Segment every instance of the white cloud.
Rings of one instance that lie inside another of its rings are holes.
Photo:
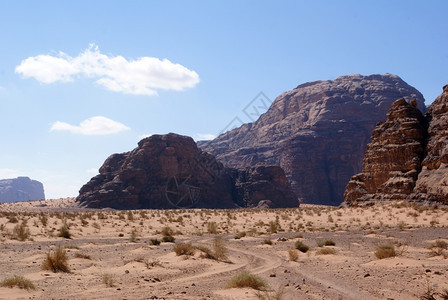
[[[16,178],[21,175],[19,171],[18,170],[3,168],[4,169],[0,169],[0,179],[9,179]]]
[[[112,91],[138,95],[156,95],[158,89],[165,90],[174,90],[178,91],[188,88],[194,87],[200,80],[197,73],[179,64],[173,63],[167,59],[162,60],[152,57],[142,57],[136,60],[128,60],[121,56],[109,56],[101,53],[97,45],[91,44],[90,47],[76,57],[72,57],[60,51],[57,55],[42,55],[26,58],[15,68],[15,72],[21,74],[24,78],[32,77],[40,82],[48,84],[60,81],[63,82],[73,81],[76,77],[83,77],[96,78],[97,83]]]
[[[98,174],[99,174],[99,170],[96,168],[90,168],[92,169],[88,169],[87,168],[86,173],[95,175]]]
[[[211,140],[217,137],[215,136],[217,135],[211,134],[202,134],[198,133],[197,135],[196,133],[196,139],[197,141],[202,140]]]
[[[121,123],[112,120],[102,116],[96,116],[85,120],[81,122],[79,126],[73,125],[63,122],[57,121],[52,124],[50,131],[69,131],[73,133],[77,133],[85,135],[105,135],[117,133],[124,131],[131,129],[130,128]]]

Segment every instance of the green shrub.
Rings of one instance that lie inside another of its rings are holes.
[[[7,278],[0,282],[0,287],[11,287],[9,288],[17,287],[21,289],[32,290],[36,289],[35,285],[28,279],[27,279],[22,276],[15,275],[14,277]]]
[[[295,248],[304,253],[305,253],[309,250],[309,246],[300,241],[297,241],[295,244]]]
[[[249,273],[245,271],[235,276],[229,281],[226,283],[225,288],[246,288],[246,287],[255,289],[256,290],[266,290],[267,288],[267,283],[263,279],[256,275]]]
[[[386,245],[382,245],[378,246],[375,252],[375,256],[379,259],[389,258],[390,257],[394,257],[397,255],[395,249],[394,245],[390,244],[384,244]]]

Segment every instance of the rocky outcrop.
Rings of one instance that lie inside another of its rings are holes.
[[[330,81],[316,81],[300,85],[296,88],[277,97],[267,112],[259,117],[257,121],[247,124],[223,134],[211,141],[204,141],[197,143],[202,149],[216,156],[218,160],[228,167],[238,168],[268,164],[282,166],[295,192],[304,203],[339,205],[343,200],[344,190],[351,176],[361,171],[364,153],[372,131],[377,122],[385,120],[386,114],[393,102],[400,98],[411,99],[416,97],[418,108],[425,109],[423,96],[414,88],[395,75],[386,74],[365,76],[357,75],[342,76]]]
[[[32,180],[27,177],[20,177],[13,179],[6,179],[0,180],[0,202],[15,202],[37,200],[44,200],[45,197],[43,185],[40,181]]]
[[[417,108],[415,100],[408,103],[403,99],[396,100],[393,104],[385,122],[378,124],[372,134],[372,141],[367,147],[364,160],[362,173],[353,176],[348,184],[344,195],[346,203],[350,205],[363,204],[367,201],[388,200],[408,200],[431,201],[448,204],[448,86],[445,86],[442,94],[433,103],[424,117]]]
[[[425,153],[425,157],[422,163],[422,169],[418,176],[418,178],[412,199],[421,200],[426,200],[439,202],[444,204],[448,204],[448,85],[443,86],[443,92],[431,105],[427,114],[427,118],[429,122],[428,133],[428,139]]]
[[[226,169],[211,155],[200,150],[192,138],[171,133],[166,135],[154,135],[140,141],[137,148],[129,152],[111,155],[99,170],[100,174],[94,177],[81,188],[77,201],[86,207],[99,208],[133,209],[146,208],[162,209],[167,208],[220,208],[249,207],[256,206],[260,200],[270,200],[273,207],[298,207],[297,198],[287,184],[286,176],[280,167],[262,167],[237,170],[233,169]]]
[[[418,109],[414,100],[409,103],[402,98],[394,102],[387,116],[387,120],[378,124],[371,135],[372,142],[368,144],[364,159],[363,168],[362,173],[356,175],[352,177],[348,184],[344,196],[345,200],[349,205],[357,201],[374,200],[393,200],[406,199],[414,189],[418,174],[421,168],[421,163],[424,153],[424,146],[426,135],[426,122],[422,114]]]

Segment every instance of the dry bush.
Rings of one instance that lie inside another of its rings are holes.
[[[207,225],[207,232],[211,234],[218,234],[219,232],[217,228],[217,226],[216,222],[208,222]]]
[[[189,256],[193,256],[195,254],[196,248],[190,243],[176,243],[173,248],[173,250],[176,254],[178,256],[185,255]]]
[[[222,261],[227,260],[227,255],[228,251],[226,246],[225,244],[225,240],[220,236],[216,236],[213,241],[213,252],[215,259],[220,260]]]
[[[75,258],[79,258],[84,259],[91,260],[91,257],[89,255],[81,253],[77,252],[79,253],[75,253]]]
[[[316,253],[316,255],[327,255],[334,254],[336,253],[336,249],[330,248],[323,248],[319,249]]]
[[[382,245],[379,245],[376,250],[374,254],[378,259],[382,259],[391,257],[395,257],[397,254],[395,250],[395,248],[393,244],[386,244]]]
[[[62,237],[67,239],[71,239],[71,234],[69,230],[69,227],[65,222],[59,229],[58,237]]]
[[[235,276],[226,283],[225,288],[246,288],[246,287],[255,289],[256,290],[266,290],[268,286],[266,282],[260,277],[256,275],[248,273],[249,272],[245,271]]]
[[[104,274],[103,277],[103,282],[106,286],[110,287],[114,287],[114,279],[112,275],[110,274]]]
[[[304,253],[305,253],[309,250],[309,246],[300,241],[297,241],[295,244],[295,248]]]
[[[14,277],[7,278],[0,282],[0,287],[8,287],[10,288],[17,287],[21,289],[32,290],[36,289],[35,285],[28,279],[27,279],[22,276],[15,275]]]
[[[174,233],[173,229],[172,229],[168,226],[164,226],[166,227],[163,227],[161,232],[162,236],[174,236]]]
[[[318,247],[329,246],[334,246],[337,244],[332,240],[319,240],[321,241],[317,241],[317,243]]]
[[[69,267],[67,263],[68,258],[67,255],[66,250],[59,246],[58,246],[56,250],[52,253],[49,251],[45,260],[42,265],[42,270],[47,270],[55,272],[63,272],[70,273],[70,271]]]
[[[288,249],[289,260],[292,261],[297,261],[298,259],[298,254],[296,250],[294,249],[290,249],[289,251]]]
[[[429,248],[430,252],[430,256],[442,256],[446,257],[445,250],[447,250],[448,248],[448,243],[443,240],[436,240]]]
[[[273,243],[271,239],[264,239],[261,244],[263,244],[272,245]]]
[[[21,224],[17,224],[13,229],[13,238],[14,238],[20,241],[24,241],[30,237],[30,231],[26,224],[23,220]]]

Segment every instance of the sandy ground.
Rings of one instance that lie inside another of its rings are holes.
[[[135,211],[89,210],[77,207],[72,198],[9,204],[0,204],[0,281],[18,274],[32,281],[37,288],[33,290],[0,287],[0,299],[407,299],[419,299],[426,293],[433,294],[439,300],[448,288],[448,250],[441,250],[441,255],[434,256],[429,248],[437,240],[448,241],[448,209],[399,203],[360,208],[340,208],[306,205],[296,209],[261,210],[257,209],[225,210],[149,210]],[[162,230],[170,227],[176,243],[188,243],[213,249],[214,240],[220,235],[227,251],[227,259],[216,260],[205,258],[202,251],[196,250],[195,254],[177,256],[173,250],[176,244],[165,242],[154,246],[151,240],[162,240]],[[267,291],[257,291],[250,288],[225,288],[227,281],[244,270],[264,278],[268,285]],[[63,246],[67,252],[70,273],[55,273],[40,269],[47,253]],[[377,259],[374,253],[378,245],[393,244],[397,253],[396,257]],[[14,229],[24,222],[30,234],[24,241],[20,241]],[[68,239],[57,236],[62,224],[67,224],[72,237]],[[307,244],[310,249],[306,254],[294,249],[297,240]],[[336,245],[319,247],[318,242],[331,239]],[[323,249],[335,249],[333,254],[318,254]],[[289,251],[298,255],[297,260],[292,262]]]

